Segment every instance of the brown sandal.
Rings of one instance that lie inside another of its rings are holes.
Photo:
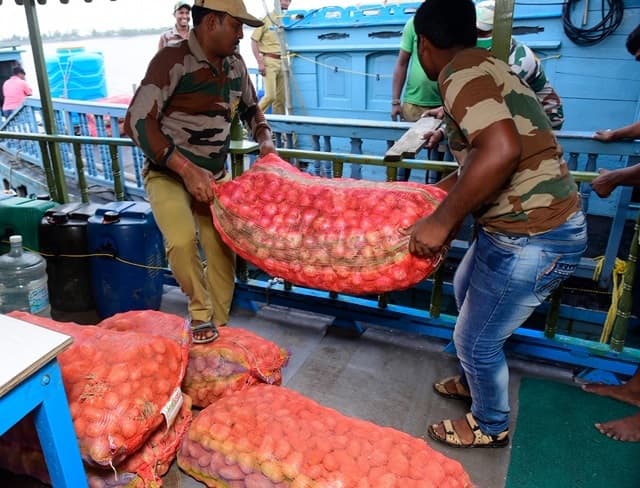
[[[472,414],[467,412],[465,418],[474,436],[472,443],[464,443],[456,431],[451,420],[447,418],[438,424],[433,424],[429,426],[427,431],[429,436],[434,440],[452,447],[461,448],[495,448],[508,446],[509,442],[508,429],[497,435],[492,435],[484,434],[480,429]],[[440,436],[435,429],[440,425],[444,426],[445,436]]]
[[[191,324],[192,340],[193,344],[206,344],[210,343],[214,341],[219,337],[219,333],[215,325],[212,322],[208,321],[198,324]]]
[[[462,384],[460,375],[442,379],[442,380],[433,383],[433,388],[436,393],[443,397],[447,398],[467,401],[471,401],[470,393],[467,387]],[[451,392],[447,387],[451,385],[452,383],[456,392]]]

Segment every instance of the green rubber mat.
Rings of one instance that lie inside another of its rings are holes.
[[[615,400],[583,392],[579,387],[541,379],[523,378],[519,394],[519,410],[507,479],[506,488],[640,488],[640,443],[630,443],[611,440],[595,429],[594,424],[638,413],[638,408]]]

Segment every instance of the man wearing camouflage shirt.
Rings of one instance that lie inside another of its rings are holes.
[[[511,38],[511,42],[508,63],[513,71],[519,76],[531,87],[549,119],[554,130],[561,130],[564,120],[562,101],[551,85],[545,74],[540,60],[528,46]],[[477,18],[476,25],[478,32],[478,46],[489,50],[492,46],[493,23],[495,8],[495,0],[482,0],[476,4],[476,12]]]
[[[577,188],[570,174],[548,120],[531,89],[507,65],[476,45],[477,38],[475,9],[472,0],[426,0],[415,14],[415,26],[419,39],[418,56],[429,78],[438,80],[445,111],[445,120],[451,148],[459,164],[459,169],[438,184],[449,193],[432,215],[418,221],[412,229],[409,246],[411,253],[429,258],[441,252],[464,217],[473,213],[477,223],[477,236],[456,271],[454,287],[459,313],[453,336],[462,374],[436,382],[433,387],[443,397],[471,401],[471,412],[459,419],[443,421],[429,426],[428,433],[434,440],[458,447],[500,447],[508,445],[509,408],[508,389],[508,370],[503,349],[504,343],[561,282],[573,273],[586,247],[586,226]],[[439,131],[428,137],[430,146],[443,136]]]
[[[212,342],[218,335],[217,327],[227,323],[234,289],[235,269],[235,255],[223,242],[213,225],[209,205],[213,198],[213,184],[228,181],[231,177],[224,167],[229,153],[231,122],[237,112],[247,125],[255,140],[259,143],[261,156],[275,152],[269,127],[262,112],[258,107],[256,94],[243,59],[235,52],[243,35],[243,24],[258,27],[263,23],[249,14],[241,0],[195,0],[192,12],[194,26],[187,40],[174,48],[160,50],[151,61],[144,77],[129,107],[125,122],[126,132],[145,153],[144,183],[155,219],[165,239],[169,264],[176,279],[190,300],[188,306],[194,343]],[[208,266],[203,270],[197,242],[201,244]]]

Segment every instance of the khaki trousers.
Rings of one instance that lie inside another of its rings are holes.
[[[402,105],[402,116],[405,121],[412,122],[419,120],[426,111],[435,107],[429,107],[416,105],[405,101]]]
[[[157,224],[164,238],[169,265],[179,285],[189,300],[188,309],[191,319],[205,321],[212,320],[216,326],[227,323],[232,302],[235,280],[235,255],[223,241],[214,226],[209,206],[195,202],[180,180],[162,172],[150,170],[144,180],[146,192]],[[199,251],[198,241],[203,249],[207,264],[204,268]],[[232,176],[228,173],[219,182],[229,181]]]
[[[285,114],[285,98],[284,75],[282,71],[282,67],[281,60],[265,56],[263,60],[265,68],[264,85],[264,94],[258,104],[259,108],[264,112],[272,105],[272,114]]]

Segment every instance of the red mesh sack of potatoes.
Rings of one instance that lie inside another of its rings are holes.
[[[137,311],[129,311],[116,314],[103,320],[97,324],[99,327],[111,330],[125,332],[137,332],[147,334],[152,334],[173,340],[180,346],[182,352],[181,365],[184,369],[181,373],[182,377],[185,375],[189,357],[189,348],[191,344],[191,331],[188,322],[182,317],[176,315],[154,310],[139,310]]]
[[[127,458],[115,468],[85,467],[89,488],[113,488],[117,487],[136,488],[154,488],[162,486],[162,476],[167,473],[192,419],[191,402],[188,396],[184,395],[182,405],[176,419],[169,429],[162,425],[150,436],[141,448]],[[31,414],[5,434],[0,441],[0,467],[15,474],[28,475],[48,484],[51,482],[32,418]]]
[[[38,479],[44,483],[51,484],[50,479],[33,420],[33,415],[31,412],[0,437],[0,469],[21,475],[27,475]]]
[[[441,258],[421,259],[408,252],[409,236],[403,230],[415,223],[421,217],[430,215],[446,193],[435,186],[400,182],[385,183],[350,179],[329,179],[312,176],[302,172],[272,153],[260,160],[248,171],[236,179],[213,187],[217,198],[211,206],[214,222],[223,239],[237,254],[274,276],[280,277],[295,284],[337,292],[356,294],[374,294],[407,288],[423,280],[435,269]]]
[[[226,396],[201,412],[192,423],[178,453],[178,464],[187,473],[211,487],[293,488],[374,487],[404,488],[423,487],[443,488],[472,487],[470,478],[459,462],[448,458],[431,448],[422,440],[391,428],[384,428],[366,421],[350,418],[285,388],[268,385],[259,385],[253,388]]]
[[[288,360],[289,353],[276,344],[248,331],[239,328],[221,327],[219,337],[216,341],[206,344],[195,344],[191,347],[187,372],[182,385],[183,391],[192,397],[194,405],[204,408],[229,392],[241,390],[260,383],[281,385],[282,375],[281,370]]]
[[[188,395],[183,395],[183,400],[181,408],[172,426],[168,429],[164,426],[159,427],[145,443],[143,447],[127,458],[117,467],[116,471],[93,468],[86,469],[90,488],[109,488],[121,486],[128,488],[157,488],[163,485],[162,478],[169,470],[184,436],[192,421],[191,400]]]
[[[22,312],[11,312],[11,316],[73,337],[74,343],[58,356],[67,397],[82,457],[87,464],[101,466],[115,466],[142,446],[149,436],[173,414],[173,408],[181,397],[180,387],[186,367],[183,363],[184,347],[173,340],[156,335],[133,332],[120,332],[93,326],[83,326],[73,323],[63,323]]]
[[[221,327],[219,337],[216,341],[206,344],[193,344],[189,351],[187,371],[181,389],[192,398],[194,406],[204,408],[227,392],[239,390],[258,383],[281,384],[281,371],[290,355],[276,344],[248,331],[239,328]],[[161,335],[179,342],[183,341],[184,319],[174,315],[156,311],[132,311],[115,315],[100,322],[98,326],[121,331],[135,331]]]

